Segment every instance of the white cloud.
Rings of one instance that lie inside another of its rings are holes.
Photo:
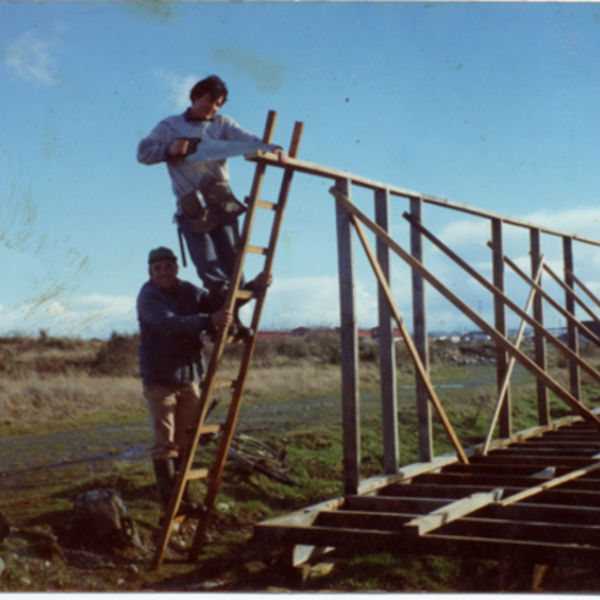
[[[262,329],[290,329],[300,326],[311,326],[334,327],[339,325],[340,317],[339,294],[339,284],[336,276],[324,276],[286,279],[278,277],[269,291],[261,322]],[[357,280],[355,292],[359,324],[374,324],[376,320],[376,290],[368,288],[363,281]],[[251,306],[246,306],[242,313],[242,319],[249,321]]]
[[[69,300],[53,300],[37,304],[26,304],[9,309],[3,308],[1,313],[0,328],[0,335],[7,335],[11,333],[18,333],[26,335],[34,335],[41,329],[54,336],[91,337],[107,338],[112,332],[131,333],[137,331],[137,324],[135,308],[135,298],[111,296],[95,295],[75,297]]]
[[[155,77],[163,84],[167,87],[167,99],[170,106],[176,111],[183,111],[189,106],[190,102],[189,93],[193,86],[199,81],[198,77],[192,74],[184,76],[174,74],[163,70],[160,70],[155,72]]]
[[[35,335],[42,328],[50,334],[107,338],[112,332],[129,333],[137,330],[135,298],[101,295],[72,296],[73,289],[59,296],[47,294],[44,300],[10,308],[2,307],[0,314],[0,335],[17,332]],[[296,278],[276,277],[268,295],[261,321],[261,329],[291,329],[299,326],[318,327],[334,327],[339,325],[340,318],[338,277],[335,272],[325,276]],[[455,266],[441,253],[433,250],[427,242],[425,266],[451,290],[489,322],[493,323],[493,295]],[[491,253],[486,245],[489,238],[489,223],[475,225],[469,220],[458,220],[444,225],[441,235],[452,249],[472,264],[490,281]],[[431,330],[470,329],[474,328],[450,302],[428,285],[427,290],[428,323]],[[370,268],[357,266],[356,279],[357,318],[360,327],[371,327],[377,324],[377,287]],[[412,329],[412,279],[409,270],[398,257],[392,264],[394,297],[405,323]],[[600,295],[600,249],[584,244],[577,244],[575,255],[578,275],[593,292]],[[531,272],[527,234],[514,235],[507,226],[503,250],[527,273]],[[554,219],[552,223],[560,223],[570,230],[582,233],[599,211],[566,211]],[[507,266],[506,271],[506,292],[519,306],[524,307],[529,287]],[[547,262],[557,274],[562,275],[561,239],[553,236],[544,236],[543,243]],[[565,292],[545,274],[543,282],[544,288],[563,305]],[[558,318],[548,306],[546,322],[554,327]],[[517,326],[520,320],[507,310],[509,327]],[[242,310],[243,322],[249,322],[251,307],[251,303]],[[531,222],[542,225],[543,215],[538,214]],[[593,306],[582,291],[577,292]],[[588,318],[578,311],[580,318]],[[461,235],[465,230],[469,235]]]
[[[58,46],[52,39],[40,37],[39,32],[28,31],[13,43],[8,44],[5,55],[5,65],[14,70],[20,76],[31,81],[35,81],[50,85],[56,85],[59,81],[56,75]]]

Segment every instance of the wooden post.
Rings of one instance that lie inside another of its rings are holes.
[[[421,274],[412,269],[413,322],[413,339],[419,355],[427,373],[429,373],[429,358],[426,313],[426,296],[425,283]],[[419,460],[424,463],[433,460],[434,454],[433,445],[432,412],[426,387],[417,371],[416,374],[416,395],[419,435]],[[423,239],[421,232],[411,225],[410,243],[412,256],[422,264],[424,263]],[[410,198],[410,213],[412,218],[418,222],[422,223],[422,213],[423,203],[422,198]]]
[[[394,324],[391,311],[383,290],[378,285],[379,336],[382,414],[382,422],[384,457],[384,473],[389,474],[397,473],[399,466],[399,453],[396,374],[394,334]],[[380,189],[375,191],[375,222],[387,232],[390,233],[389,210],[389,192],[385,189]],[[390,249],[387,245],[377,238],[376,252],[378,261],[387,282],[391,286]]]
[[[565,285],[573,291],[574,286],[574,282],[569,273],[574,271],[573,242],[572,238],[565,236],[563,239],[563,256],[565,275]],[[570,389],[572,396],[581,401],[581,383],[580,370],[577,364],[570,360],[569,365]],[[574,353],[579,354],[578,350],[579,346],[578,339],[578,330],[576,326],[573,322],[567,322],[567,345]],[[575,317],[575,301],[572,295],[566,292],[565,297],[565,309]]]
[[[548,390],[542,381],[536,380],[538,415],[538,421],[540,426],[548,425],[550,421],[550,415],[548,397]],[[539,228],[531,228],[530,233],[531,269],[532,277],[537,273],[541,260],[541,233]],[[547,370],[547,349],[546,340],[540,331],[534,331],[535,357],[535,361],[538,366],[545,371]],[[533,307],[533,318],[542,325],[544,324],[543,311],[543,298],[541,294],[536,294]]]
[[[350,214],[336,202],[336,218],[337,226],[341,327],[342,404],[343,436],[344,452],[343,456],[345,489],[345,494],[357,494],[360,478],[360,431],[358,377],[358,336],[355,303],[355,295],[352,229]],[[338,179],[335,188],[350,198],[352,184],[346,179]]]
[[[499,290],[504,292],[504,260],[502,230],[502,220],[493,218],[491,222],[492,238],[493,284]],[[510,397],[510,388],[506,386],[505,396],[502,400],[502,405],[499,423],[500,429],[499,434],[501,438],[509,438],[512,433]],[[501,392],[508,368],[508,359],[507,352],[500,344],[496,344],[497,382],[497,390]],[[494,294],[494,305],[495,327],[503,336],[507,336],[505,309],[504,302],[500,296]]]

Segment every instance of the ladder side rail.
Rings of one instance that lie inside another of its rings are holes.
[[[233,310],[236,299],[236,292],[239,288],[242,277],[245,260],[249,245],[257,207],[267,166],[266,161],[258,161],[256,167],[250,194],[247,200],[248,207],[236,253],[236,258],[225,305],[226,309]],[[277,115],[276,111],[270,111],[268,116],[267,123],[263,137],[263,143],[271,143],[272,141]]]
[[[238,377],[233,392],[228,415],[222,434],[217,456],[211,473],[209,486],[205,500],[206,511],[199,521],[190,552],[190,559],[197,559],[204,542],[210,511],[215,502],[238,417],[250,363],[256,343],[260,318],[268,290],[264,289],[257,294],[251,325],[254,334],[251,339],[246,343],[240,365]],[[267,274],[271,273],[278,239],[294,172],[292,169],[285,169],[275,212],[268,249],[266,254],[264,270]],[[294,158],[298,155],[304,124],[296,122],[289,151],[289,155]],[[256,205],[252,205],[250,210],[254,211]]]
[[[228,328],[222,326],[217,333],[206,374],[201,389],[198,413],[194,430],[187,448],[183,452],[183,458],[180,471],[176,474],[172,494],[164,516],[164,523],[159,534],[155,551],[151,564],[153,571],[161,567],[172,530],[176,514],[179,507],[193,462],[201,433],[201,429],[207,414],[210,398],[212,394],[221,357],[224,349]],[[252,219],[255,208],[254,200],[259,196],[266,167],[265,163],[257,165],[252,184],[251,203],[244,222],[243,234],[248,238]],[[272,139],[277,117],[277,112],[269,111],[262,142],[269,143]],[[233,274],[238,286],[241,278],[241,270],[243,266],[243,253],[238,251]],[[232,285],[225,304],[231,308],[233,304],[233,286]]]
[[[201,433],[201,428],[203,424],[216,380],[216,376],[225,345],[228,328],[222,326],[217,334],[201,393],[200,412],[193,437],[187,455],[185,472],[189,471],[193,462],[194,456]],[[266,165],[262,164],[256,167],[252,185],[251,202],[244,223],[242,239],[248,240],[256,207],[253,201],[259,196],[265,172]],[[274,111],[269,111],[262,142],[269,144],[272,140],[278,114]],[[244,252],[238,250],[233,275],[235,285],[239,285],[244,261]],[[231,311],[233,306],[235,286],[231,285],[226,302]]]

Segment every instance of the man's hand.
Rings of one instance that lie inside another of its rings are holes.
[[[186,138],[178,138],[171,143],[168,148],[168,152],[169,156],[174,157],[179,157],[184,156],[187,154],[189,146],[189,140]]]
[[[282,164],[287,164],[288,155],[287,154],[282,148],[278,148],[274,151],[278,158],[278,161]]]
[[[222,309],[210,315],[212,322],[215,327],[224,326],[228,326],[232,324],[233,320],[233,315],[232,311]]]

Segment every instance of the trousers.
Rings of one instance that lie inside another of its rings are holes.
[[[179,228],[185,240],[191,260],[195,266],[199,277],[203,283],[203,287],[209,291],[218,291],[225,283],[229,283],[235,265],[236,255],[236,245],[240,238],[239,227],[237,219],[233,219],[231,223],[219,225],[208,233],[200,234],[192,232],[188,218],[184,215],[178,215],[176,219]],[[243,287],[245,283],[243,275],[239,286]]]
[[[199,404],[199,388],[197,383],[186,385],[176,386],[144,385],[143,394],[148,406],[153,434],[153,445],[151,451],[151,460],[166,460],[178,457],[181,449],[188,440],[188,428],[195,426],[198,414]]]

